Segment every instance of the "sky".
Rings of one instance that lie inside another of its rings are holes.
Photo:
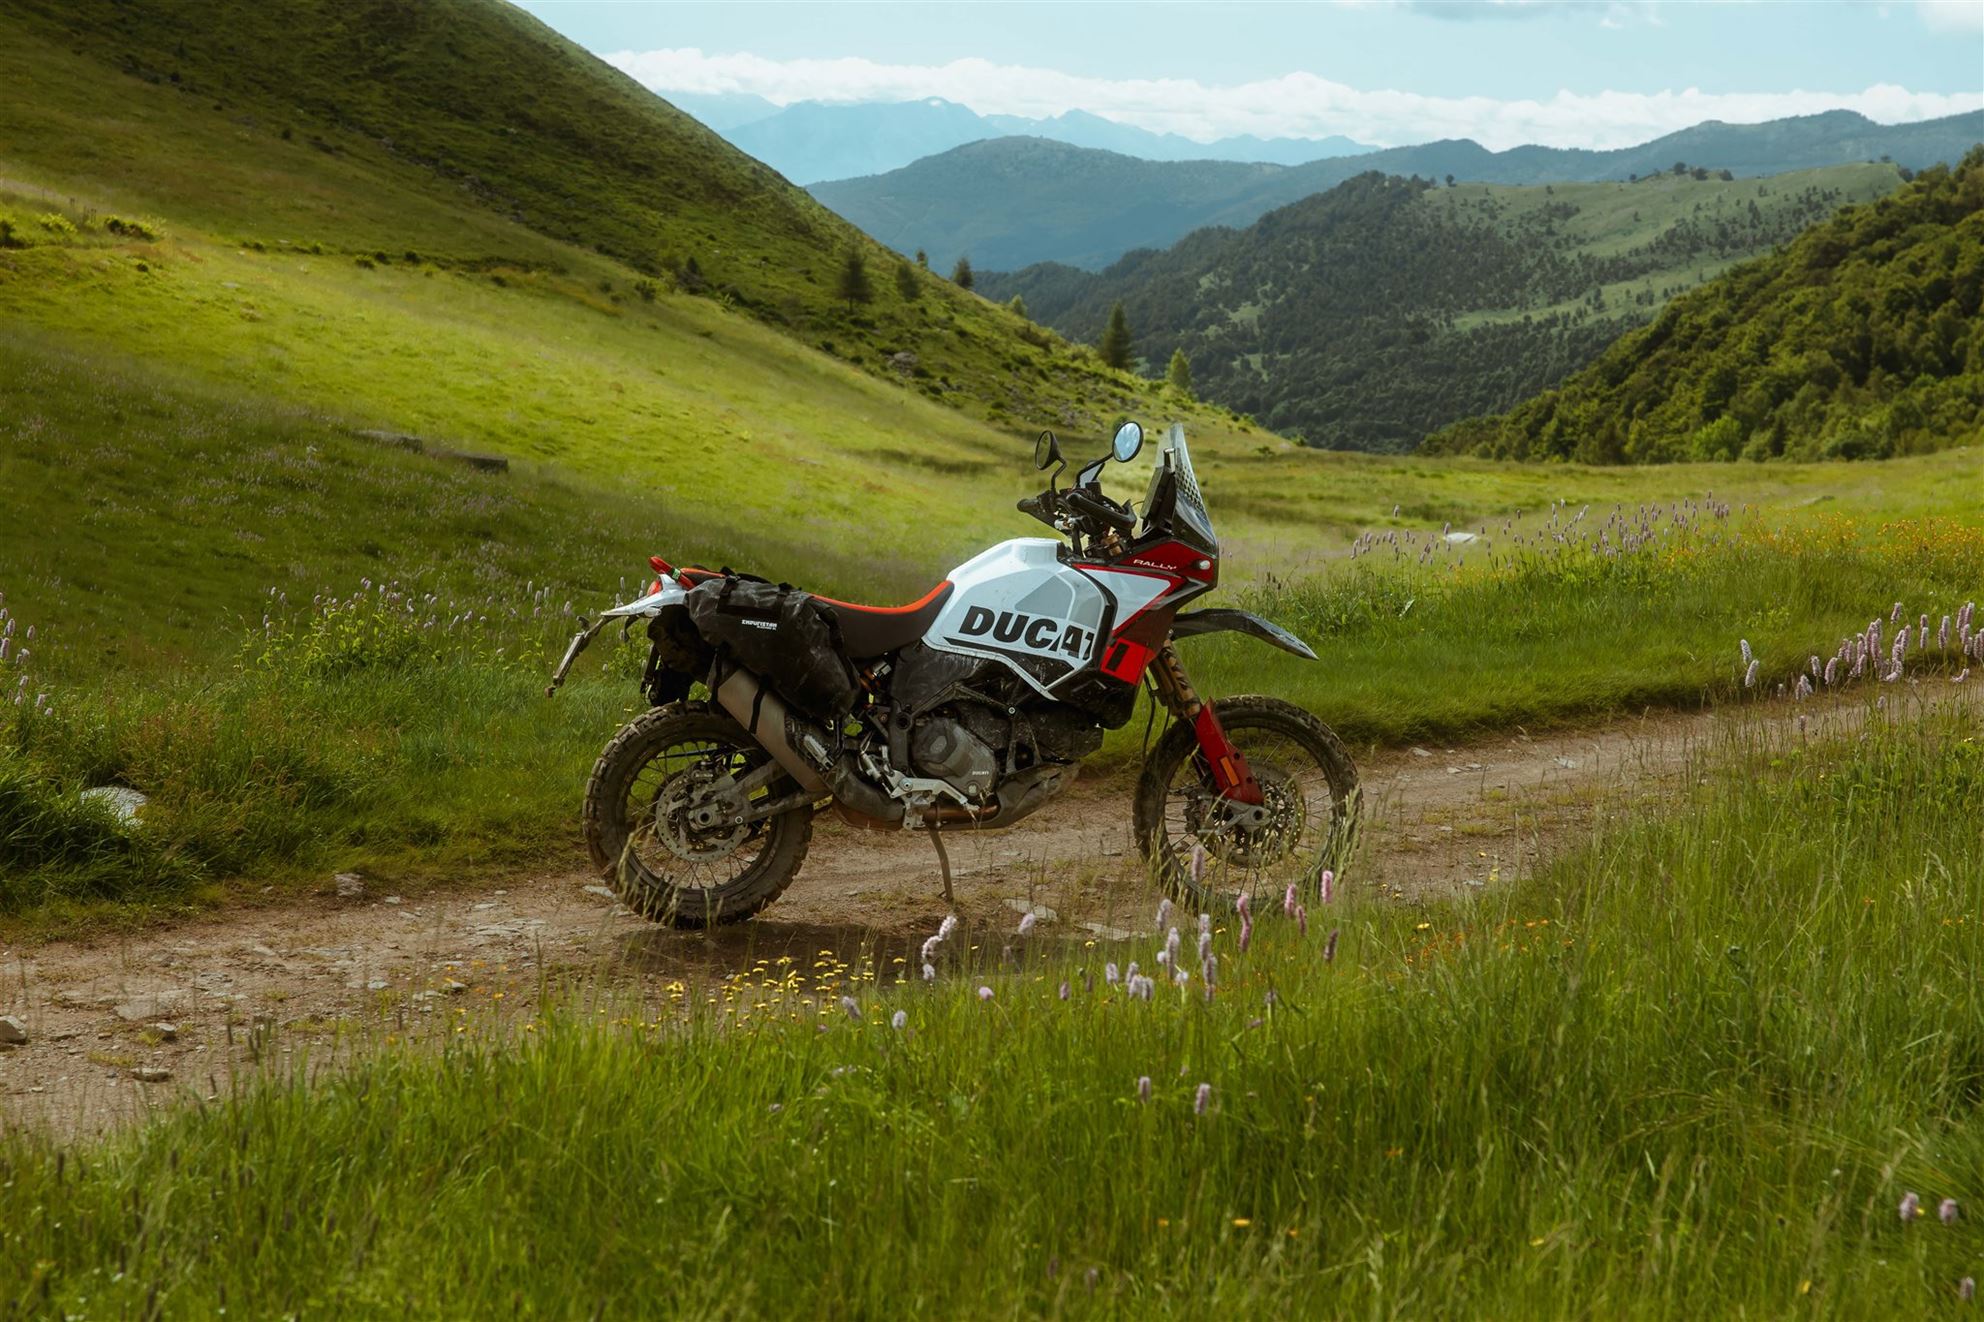
[[[781,106],[803,100],[846,102],[947,98],[981,112],[1045,117],[1075,109],[1204,141],[1239,133],[1305,138],[1341,134],[1378,146],[1469,136],[1496,150],[1526,142],[1597,148],[1625,146],[1711,118],[1740,123],[1844,107],[1889,123],[1984,109],[1984,0],[1895,0],[1891,3],[1708,3],[1701,0],[1365,0],[1336,4],[1174,3],[686,3],[657,0],[518,0],[523,8],[660,93],[747,93]]]

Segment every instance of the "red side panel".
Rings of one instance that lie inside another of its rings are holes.
[[[1142,642],[1118,634],[1106,647],[1099,667],[1102,673],[1128,684],[1138,684],[1156,651]]]
[[[1201,709],[1195,723],[1195,732],[1202,755],[1211,771],[1217,789],[1221,797],[1241,804],[1258,805],[1263,803],[1262,791],[1244,756],[1225,734],[1212,704],[1208,702]]]

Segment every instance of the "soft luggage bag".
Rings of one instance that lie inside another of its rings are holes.
[[[686,602],[692,620],[705,640],[737,664],[761,676],[792,708],[820,721],[834,723],[851,711],[859,690],[853,668],[846,658],[836,619],[815,597],[793,587],[728,573],[723,578],[706,581],[687,593]]]

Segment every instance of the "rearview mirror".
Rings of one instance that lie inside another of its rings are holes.
[[[1128,421],[1121,426],[1115,435],[1113,442],[1113,457],[1119,462],[1126,463],[1135,458],[1143,446],[1144,434],[1140,425],[1133,421]]]
[[[1051,430],[1043,430],[1037,439],[1034,454],[1034,462],[1037,470],[1043,471],[1062,460],[1057,441]]]

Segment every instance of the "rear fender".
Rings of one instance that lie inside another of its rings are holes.
[[[1313,660],[1318,658],[1311,648],[1287,630],[1261,617],[1242,610],[1223,608],[1211,608],[1179,614],[1172,622],[1171,633],[1173,639],[1227,631],[1242,633],[1268,643],[1304,659]]]

